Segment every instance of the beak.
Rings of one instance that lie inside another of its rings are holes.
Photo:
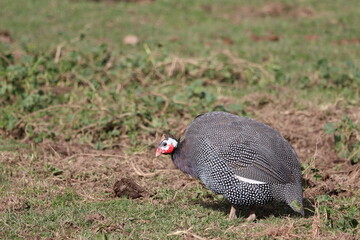
[[[155,156],[157,157],[162,154],[162,152],[160,148],[157,148]]]

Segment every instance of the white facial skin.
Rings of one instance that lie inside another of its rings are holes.
[[[169,137],[168,139],[162,141],[159,146],[158,148],[159,148],[165,151],[168,151],[170,147],[170,145],[173,145],[174,148],[176,148],[178,143],[175,139]]]

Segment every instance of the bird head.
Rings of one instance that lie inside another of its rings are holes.
[[[171,154],[177,146],[178,145],[178,141],[171,137],[166,137],[164,135],[161,141],[156,150],[156,156],[158,156],[162,154]]]

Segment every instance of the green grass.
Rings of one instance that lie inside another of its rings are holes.
[[[0,5],[0,30],[8,30],[13,40],[12,44],[0,41],[0,239],[54,238],[65,239],[181,239],[186,238],[247,239],[332,238],[359,237],[359,187],[354,180],[358,177],[360,127],[358,115],[360,98],[360,30],[357,25],[360,20],[360,4],[356,1],[281,1],[270,3],[266,1],[177,1],[158,0],[148,4],[122,3],[104,3],[80,0],[45,0],[23,1],[3,0]],[[221,196],[216,196],[178,172],[170,170],[166,161],[153,159],[153,151],[159,137],[164,132],[179,134],[189,121],[201,112],[221,110],[267,120],[287,113],[290,119],[300,111],[296,128],[286,132],[303,156],[304,178],[311,183],[304,186],[305,194],[317,188],[320,192],[307,199],[307,212],[305,218],[299,217],[281,204],[260,208],[260,219],[250,223],[245,221],[249,210],[245,209],[238,220],[230,221],[226,217],[230,206]],[[112,186],[115,180],[124,176],[130,177],[153,193],[150,197],[135,200],[112,197]],[[307,139],[292,135],[310,120],[328,118],[331,124],[320,126],[320,130],[305,129]],[[124,45],[123,38],[130,34],[136,35],[140,41],[136,46]],[[154,175],[139,177],[131,162],[139,166],[143,171]],[[315,147],[303,144],[315,138],[319,139]],[[269,35],[276,35],[279,40],[268,40]],[[334,188],[327,187],[333,181]],[[325,164],[318,159],[327,159]]]
[[[8,29],[12,33],[17,45],[25,45],[32,49],[47,51],[55,48],[58,44],[78,36],[82,31],[88,38],[107,42],[122,54],[143,51],[143,44],[148,44],[150,48],[177,55],[186,56],[203,56],[215,51],[220,51],[225,48],[237,53],[241,58],[258,62],[265,58],[273,60],[288,72],[293,73],[301,66],[302,72],[307,72],[317,59],[324,58],[331,59],[331,63],[342,63],[349,60],[358,61],[357,55],[360,51],[358,44],[340,46],[334,47],[334,42],[343,39],[352,39],[358,37],[358,31],[355,23],[360,20],[358,14],[359,4],[355,1],[345,5],[340,1],[323,3],[316,1],[281,1],[287,4],[314,9],[310,17],[290,17],[284,14],[276,17],[241,17],[241,6],[252,6],[257,9],[264,5],[267,1],[244,1],[240,4],[236,1],[224,1],[220,3],[216,1],[183,1],[179,3],[171,1],[159,1],[155,3],[142,5],[121,3],[117,4],[102,4],[90,1],[38,1],[22,3],[20,8],[20,1],[4,1],[1,13],[2,18],[0,29]],[[270,32],[280,36],[280,42],[269,42],[265,41],[253,42],[250,37],[251,33],[264,35]],[[135,48],[122,44],[123,36],[134,33],[141,40],[141,44]],[[316,35],[320,37],[315,41],[304,41],[306,35]],[[225,37],[230,37],[234,42],[232,46],[226,45],[221,39]],[[211,6],[211,11],[204,10],[204,6]],[[178,41],[171,41],[173,37],[178,37]]]
[[[304,229],[311,232],[311,227],[315,220],[311,218],[311,212],[305,219],[294,215],[290,218],[277,216],[278,213],[274,212],[265,218],[259,220],[255,223],[248,223],[242,218],[235,220],[228,220],[226,216],[229,205],[220,197],[215,196],[199,186],[189,188],[175,195],[176,190],[163,188],[150,200],[108,199],[99,202],[86,201],[70,189],[61,194],[58,193],[51,197],[43,197],[50,188],[37,191],[24,191],[22,197],[27,199],[21,208],[13,210],[7,210],[0,213],[0,220],[3,234],[9,238],[15,238],[19,237],[30,238],[38,237],[47,238],[61,236],[69,238],[82,238],[105,237],[112,239],[141,239],[145,237],[152,239],[167,238],[169,234],[182,230],[189,230],[188,234],[197,233],[204,237],[214,238],[219,237],[223,239],[245,239],[267,230],[290,224],[292,233],[296,236],[304,236]],[[322,230],[332,232],[343,231],[349,234],[355,234],[358,224],[359,211],[356,205],[359,197],[335,199],[325,195],[319,197],[317,201],[320,205],[318,212],[320,218],[325,217]],[[289,234],[285,228],[283,234]],[[173,236],[174,240],[180,237]]]

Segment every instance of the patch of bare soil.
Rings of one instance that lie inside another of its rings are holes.
[[[308,7],[298,6],[280,3],[271,3],[263,6],[259,9],[257,10],[253,10],[252,13],[255,16],[268,17],[266,16],[275,17],[286,16],[298,18],[304,17],[308,17],[313,16],[315,12],[312,8]]]
[[[314,16],[316,14],[315,10],[310,7],[304,6],[299,6],[290,4],[278,3],[269,3],[259,7],[247,6],[243,6],[236,8],[232,13],[222,16],[225,18],[230,20],[236,24],[240,23],[243,19],[250,18],[280,17],[297,18],[305,18]],[[203,7],[204,11],[213,12],[213,9],[209,10],[209,8]]]
[[[114,3],[119,2],[125,2],[140,3],[148,3],[156,1],[154,0],[91,0],[89,1],[100,2]]]
[[[104,150],[94,150],[91,146],[80,144],[64,142],[56,142],[47,141],[38,145],[41,157],[41,161],[31,164],[34,171],[42,175],[49,184],[54,184],[59,187],[72,187],[79,195],[88,200],[98,200],[110,197],[120,197],[125,196],[134,199],[145,199],[156,194],[157,189],[164,187],[182,190],[189,183],[194,181],[176,169],[168,157],[159,158],[155,158],[155,153],[151,146],[148,151],[129,154],[120,149]],[[150,136],[143,141],[152,143],[156,145],[160,139],[154,139]],[[165,182],[151,180],[160,174],[166,180]]]
[[[335,44],[340,45],[356,44],[359,44],[360,42],[360,38],[356,38],[348,39],[345,38],[334,42]]]
[[[317,41],[321,38],[317,35],[313,35],[315,34],[311,35],[308,35],[304,36],[304,40],[309,41]]]

